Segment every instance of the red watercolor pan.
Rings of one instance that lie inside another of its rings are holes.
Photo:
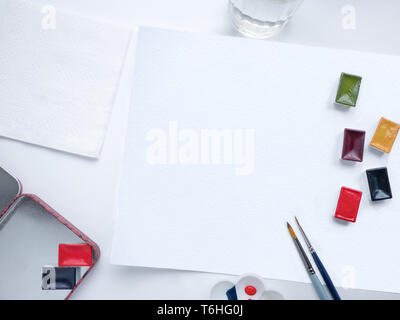
[[[62,267],[81,266],[92,266],[92,247],[87,244],[59,244],[58,259],[58,266]]]
[[[345,187],[342,187],[340,193],[335,214],[335,218],[351,222],[356,222],[358,211],[362,196],[362,192],[360,191]]]

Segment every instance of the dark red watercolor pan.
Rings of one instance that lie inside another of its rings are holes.
[[[365,135],[365,131],[345,128],[344,135],[342,153],[342,159],[350,161],[362,162],[363,160],[364,149]]]

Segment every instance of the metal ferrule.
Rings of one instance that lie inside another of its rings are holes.
[[[294,239],[301,256],[306,268],[311,275],[315,273],[315,272],[310,261],[307,256],[301,244],[297,238]]]

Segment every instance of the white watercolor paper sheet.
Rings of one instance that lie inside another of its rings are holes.
[[[368,146],[381,116],[400,122],[400,57],[262,41],[145,28],[141,28],[138,37],[133,93],[118,201],[119,213],[113,244],[112,264],[191,270],[232,274],[255,272],[267,278],[309,282],[308,276],[286,227],[286,221],[291,222],[302,241],[293,219],[296,214],[336,285],[364,289],[400,292],[399,262],[400,252],[397,248],[397,230],[400,223],[400,141],[396,142],[390,154],[379,153]],[[341,71],[363,76],[357,108],[341,107],[333,104]],[[363,194],[356,224],[335,220],[334,215],[341,186],[362,190]],[[362,164],[340,161],[344,128],[366,129],[366,146]],[[371,203],[365,170],[387,165],[394,199]]]

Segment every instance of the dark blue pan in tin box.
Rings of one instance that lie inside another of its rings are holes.
[[[84,278],[92,269],[100,257],[99,247],[90,239],[39,198],[34,195],[22,194],[22,187],[19,181],[0,167],[0,299],[68,299],[76,288],[80,285]]]

